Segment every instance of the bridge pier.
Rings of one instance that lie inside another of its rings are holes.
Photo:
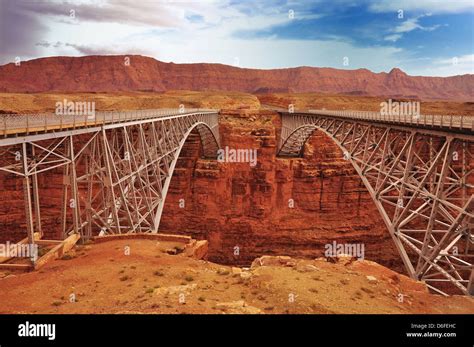
[[[26,225],[27,231],[28,243],[33,247],[35,243],[34,230],[34,222],[32,202],[31,195],[31,181],[28,168],[28,161],[27,144],[23,142],[22,147],[22,156],[21,154],[23,173],[23,188],[25,208],[25,215]],[[35,259],[31,259],[34,266]]]

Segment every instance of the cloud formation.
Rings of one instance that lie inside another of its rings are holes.
[[[445,44],[457,43],[458,49],[446,49],[444,56],[436,46],[442,43],[438,37],[430,36],[432,32],[440,33],[447,28],[445,19],[456,14],[472,11],[471,1],[382,1],[369,0],[358,2],[350,0],[302,2],[290,0],[259,0],[254,2],[230,0],[144,1],[106,0],[46,0],[42,1],[20,0],[0,0],[0,64],[10,62],[19,56],[23,60],[44,56],[63,55],[140,54],[154,57],[160,60],[184,63],[203,62],[233,64],[238,60],[240,67],[279,68],[305,65],[324,66],[349,69],[368,68],[374,71],[388,71],[397,66],[415,74],[426,71],[426,64],[432,64],[432,73],[458,72],[460,67],[455,68],[436,63],[453,55],[463,56],[473,53],[472,40],[457,34]],[[402,21],[395,17],[401,7],[406,17]]]
[[[375,12],[394,12],[400,10],[400,9],[406,12],[414,11],[434,13],[459,13],[467,11],[474,11],[474,2],[470,0],[415,0],[379,0],[371,3],[368,8]]]
[[[420,19],[431,16],[431,14],[424,14],[411,18],[407,19],[397,26],[390,32],[394,33],[386,36],[385,36],[384,40],[395,42],[402,38],[404,34],[416,30],[429,31],[433,31],[441,27],[443,25],[438,24],[430,26],[424,26],[420,24]]]

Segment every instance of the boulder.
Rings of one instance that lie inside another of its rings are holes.
[[[241,272],[240,274],[240,278],[244,280],[247,280],[251,278],[252,277],[252,273],[248,272]]]
[[[185,246],[185,254],[190,257],[197,259],[204,259],[207,257],[209,245],[207,240],[200,240],[198,241],[194,240]]]
[[[298,262],[296,266],[296,270],[299,272],[305,273],[306,272],[310,272],[319,271],[319,268],[311,264],[306,263],[302,262]]]
[[[226,313],[237,314],[260,314],[263,312],[258,308],[253,306],[249,306],[242,300],[237,301],[220,303],[219,302],[216,306],[216,307]]]
[[[369,275],[366,276],[366,277],[369,282],[369,283],[374,284],[376,284],[378,281],[376,277]]]
[[[181,285],[177,286],[173,286],[158,288],[154,291],[156,295],[165,295],[169,294],[170,295],[183,293],[184,294],[189,294],[189,293],[197,288],[197,284],[193,283],[195,284]]]
[[[296,263],[291,257],[287,256],[263,256],[259,258],[257,258],[252,262],[251,267],[252,269],[255,268],[263,266],[290,266],[292,267],[296,265]]]
[[[241,272],[242,274],[242,269],[237,267],[232,267],[231,270],[232,275],[235,276],[240,276]]]

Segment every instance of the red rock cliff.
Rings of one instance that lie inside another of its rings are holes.
[[[23,62],[18,66],[12,63],[0,67],[0,92],[35,92],[58,91],[84,92],[91,91],[120,91],[213,90],[236,91],[255,93],[266,92],[313,92],[346,93],[361,95],[375,95],[399,97],[416,97],[424,99],[443,99],[472,100],[474,93],[474,75],[467,75],[448,77],[430,77],[410,76],[398,69],[394,69],[388,73],[374,73],[366,69],[350,70],[342,70],[330,68],[300,67],[295,68],[264,70],[239,68],[220,64],[183,64],[163,63],[152,58],[132,55],[128,56],[130,65],[124,56],[49,57]]]
[[[258,150],[258,164],[253,168],[247,163],[219,163],[202,159],[196,160],[199,149],[199,138],[191,138],[183,150],[172,181],[165,205],[160,228],[163,232],[184,233],[210,242],[209,259],[217,262],[249,265],[254,258],[265,254],[315,257],[324,255],[325,244],[335,241],[339,243],[364,243],[366,257],[398,270],[402,270],[398,255],[371,198],[351,165],[342,159],[342,154],[336,145],[322,133],[316,133],[306,147],[304,159],[276,159],[276,136],[279,132],[280,122],[276,114],[269,111],[224,111],[220,118],[221,146],[242,149],[254,148]],[[294,208],[290,208],[289,199],[294,199]],[[240,254],[235,255],[235,246]]]

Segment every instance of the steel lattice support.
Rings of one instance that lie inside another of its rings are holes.
[[[361,178],[375,203],[398,250],[408,273],[412,278],[425,281],[430,288],[442,294],[453,291],[474,295],[474,244],[474,131],[455,131],[389,124],[314,113],[282,113],[282,130],[278,155],[288,157],[301,156],[307,139],[318,129],[331,137],[341,149],[346,160],[350,161]]]
[[[0,139],[0,172],[21,177],[23,186],[27,235],[30,243],[34,243],[34,232],[41,232],[40,194],[38,184],[39,177],[55,172],[62,178],[61,218],[60,219],[63,238],[72,233],[79,233],[86,239],[91,236],[99,234],[146,232],[158,232],[161,214],[175,165],[184,143],[191,132],[196,132],[200,135],[204,158],[216,158],[219,146],[218,111],[206,111],[167,115],[160,114],[153,118],[153,111],[148,111],[147,116],[131,117],[127,114],[126,120],[98,126],[85,126],[81,128],[57,132],[48,131]]]

